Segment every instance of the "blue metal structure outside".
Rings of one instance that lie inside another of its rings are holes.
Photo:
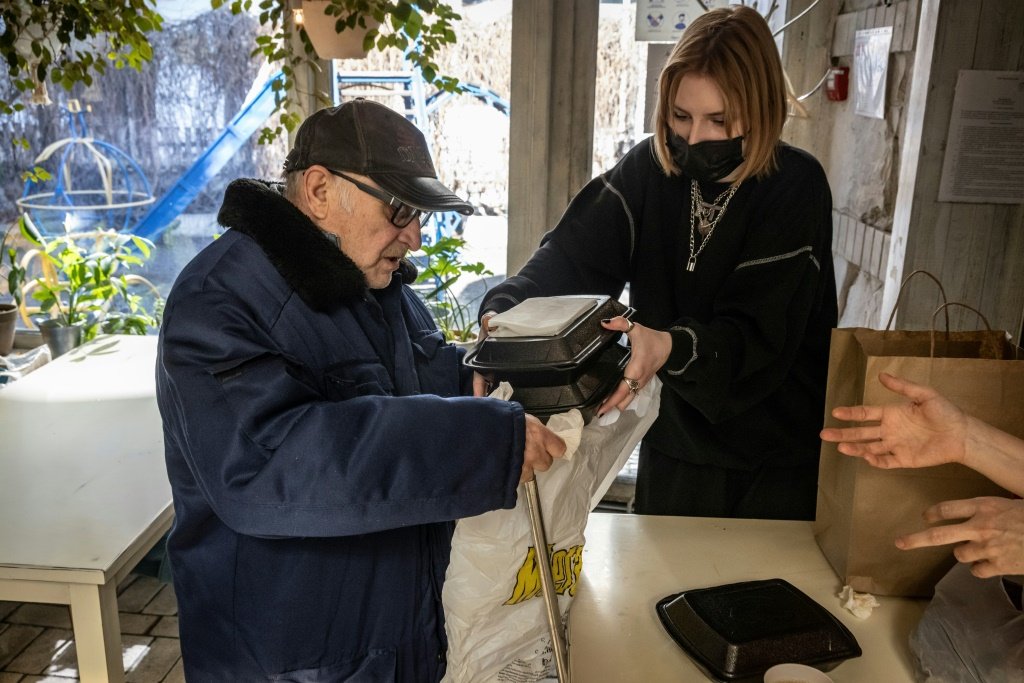
[[[53,188],[44,189],[44,184],[31,179],[26,180],[21,198],[17,200],[19,208],[30,215],[35,225],[45,234],[56,234],[66,229],[64,222],[66,213],[78,214],[84,223],[101,224],[107,227],[124,230],[132,223],[135,210],[153,202],[151,187],[141,167],[126,153],[110,143],[90,138],[83,111],[74,100],[63,108],[71,135],[67,138],[53,143],[37,158],[36,163],[48,161],[52,153],[63,147],[53,175]],[[72,155],[83,150],[92,156],[91,160],[105,177],[106,188],[90,189],[76,189],[70,175]],[[119,173],[115,176],[124,184],[113,189],[114,167]],[[123,197],[123,201],[114,201],[114,195]]]
[[[476,98],[506,115],[510,115],[510,103],[493,90],[475,84],[461,83],[460,86],[465,93]],[[455,93],[447,92],[438,92],[433,94],[427,99],[426,106],[427,114],[432,113],[448,100],[455,96]]]
[[[345,95],[344,91],[347,86],[398,86],[392,89],[382,88],[357,91],[357,96],[399,96],[403,98],[404,115],[418,127],[429,140],[431,136],[430,115],[458,93],[438,92],[426,97],[424,80],[417,70],[403,71],[367,72],[338,72],[334,85],[333,100],[336,104],[340,103]],[[453,212],[433,214],[433,233],[423,236],[428,243],[448,235],[457,234],[464,219],[460,214]],[[459,83],[463,91],[506,115],[510,114],[510,103],[494,91],[474,84]]]
[[[247,102],[217,138],[176,181],[169,191],[160,198],[130,231],[154,241],[185,210],[206,185],[273,112],[275,104],[276,83],[284,79],[280,72],[270,78],[253,98]],[[400,89],[384,89],[359,94],[403,96],[405,115],[422,130],[426,136],[430,136],[430,115],[452,97],[453,93],[435,93],[429,97],[425,97],[425,83],[417,71],[399,72],[340,72],[334,83],[334,102],[341,103],[343,85],[397,85]],[[462,84],[464,91],[507,115],[510,109],[509,102],[492,90],[471,84]],[[463,221],[462,216],[456,213],[435,214],[435,232],[431,239],[455,233]]]
[[[157,201],[133,229],[134,234],[154,240],[180,215],[209,182],[274,111],[276,100],[275,84],[283,81],[283,74],[279,72],[268,80],[256,95],[247,102],[215,140],[206,148],[193,165],[182,174],[167,193]]]

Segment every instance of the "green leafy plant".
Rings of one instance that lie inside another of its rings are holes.
[[[443,46],[456,43],[454,24],[462,18],[449,4],[435,0],[324,0],[330,4],[325,10],[326,15],[336,17],[335,30],[339,33],[348,30],[366,30],[363,45],[365,50],[394,48],[403,51],[407,60],[418,69],[426,82],[443,91],[459,92],[458,80],[441,74],[434,57]],[[227,5],[234,14],[251,10],[254,5],[260,10],[259,22],[270,30],[270,34],[257,37],[253,55],[262,55],[271,63],[280,63],[284,78],[274,85],[278,95],[276,112],[280,114],[280,124],[274,128],[264,127],[260,134],[259,142],[271,142],[286,130],[293,131],[301,121],[300,114],[288,110],[296,93],[295,71],[299,66],[308,66],[318,71],[316,53],[305,30],[295,25],[287,0],[210,0],[214,8]],[[304,52],[300,55],[291,49],[296,27]],[[318,97],[325,103],[330,103],[327,93],[319,93]]]
[[[0,3],[0,55],[7,67],[8,75],[19,94],[31,93],[33,103],[49,103],[45,84],[49,81],[69,91],[77,83],[92,84],[95,75],[102,75],[110,64],[119,69],[129,67],[138,70],[153,57],[147,33],[162,28],[163,18],[155,11],[155,0],[114,0],[103,2],[85,2],[81,0],[11,0]],[[0,99],[0,115],[10,115],[25,108],[24,102]],[[12,140],[13,145],[28,148],[27,140],[19,138]]]
[[[419,294],[433,314],[446,340],[462,342],[473,340],[476,336],[478,324],[471,306],[459,301],[452,288],[464,274],[482,278],[493,274],[482,262],[468,263],[461,259],[466,240],[456,237],[443,237],[428,245],[423,245],[421,250],[427,260],[416,280]]]
[[[156,12],[156,0],[109,0],[102,2],[79,0],[8,0],[0,4],[0,56],[7,65],[8,73],[20,96],[31,94],[33,102],[48,103],[45,84],[49,81],[69,90],[77,83],[92,84],[95,76],[104,74],[109,64],[118,69],[128,67],[138,70],[154,56],[147,34],[163,29],[163,18]],[[442,91],[458,91],[458,80],[441,74],[434,57],[441,47],[457,42],[453,24],[462,18],[449,5],[435,0],[328,0],[332,6],[325,11],[336,18],[336,31],[367,29],[369,17],[380,24],[370,28],[364,39],[365,50],[394,48],[404,51],[408,60],[421,72],[425,80]],[[278,95],[275,112],[280,114],[281,125],[261,130],[259,142],[271,142],[286,130],[293,131],[302,120],[299,114],[289,110],[296,93],[295,69],[306,64],[316,69],[315,52],[304,30],[299,30],[303,54],[292,51],[294,26],[289,0],[210,0],[212,9],[227,6],[233,14],[259,9],[259,22],[269,29],[269,35],[258,36],[252,54],[264,56],[270,63],[280,63],[284,78],[274,84]],[[21,97],[12,101],[0,99],[0,114],[8,115],[25,108]],[[11,141],[17,146],[28,148],[28,141],[20,138]],[[327,104],[328,96],[323,92],[319,97]]]
[[[158,326],[162,300],[152,283],[139,275],[123,272],[143,263],[151,255],[152,243],[141,237],[102,230],[86,234],[66,235],[46,238],[33,234],[23,222],[22,233],[35,248],[28,254],[39,259],[41,274],[25,283],[24,289],[39,305],[39,312],[63,325],[84,325],[83,340],[90,340],[99,331],[110,333],[142,334]],[[143,295],[137,292],[141,288],[148,295],[154,295],[156,303],[148,311]],[[93,242],[89,248],[82,245],[86,242]]]
[[[27,271],[20,262],[17,248],[13,243],[15,229],[24,230],[24,217],[19,217],[17,221],[13,222],[5,232],[3,238],[0,242],[0,276],[6,283],[8,293],[16,307],[20,308],[23,301],[22,291],[27,277]]]

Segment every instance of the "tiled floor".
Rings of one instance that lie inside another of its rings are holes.
[[[149,576],[131,574],[118,589],[118,600],[122,638],[122,653],[127,683],[184,683],[178,638],[177,607],[173,587]],[[77,660],[68,607],[59,605],[7,602],[0,601],[0,683],[67,683],[78,680]]]

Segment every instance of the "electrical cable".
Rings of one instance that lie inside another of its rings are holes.
[[[821,0],[814,0],[814,2],[794,18],[784,24],[772,34],[774,38],[788,27],[800,19],[804,16],[820,3]]]
[[[805,101],[808,98],[820,89],[825,82],[831,70],[831,67],[825,70],[825,72],[821,78],[813,88],[809,91],[803,95],[797,97],[796,99],[801,102]]]

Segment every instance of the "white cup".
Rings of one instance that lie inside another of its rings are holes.
[[[833,683],[833,679],[819,670],[809,666],[793,663],[786,663],[773,666],[764,673],[764,683]]]

